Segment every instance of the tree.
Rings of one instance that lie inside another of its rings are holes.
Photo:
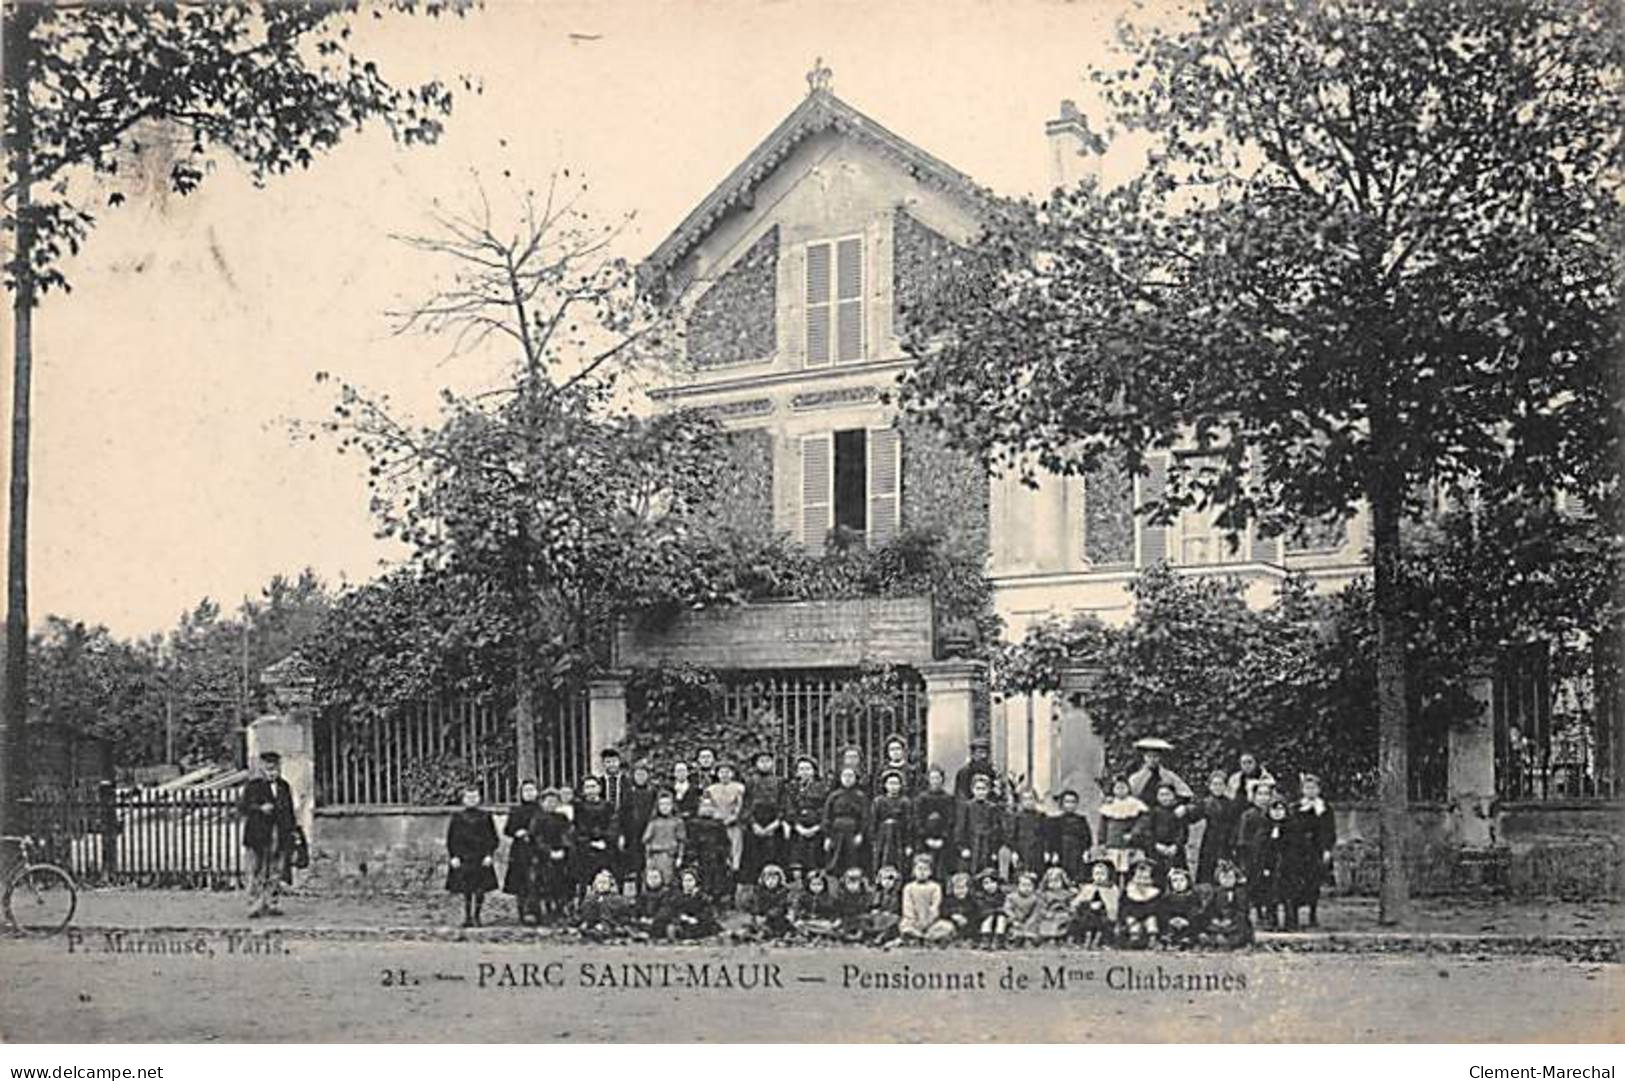
[[[1003,462],[1035,461],[1057,472],[1088,472],[1109,456],[1139,474],[1176,447],[1163,493],[1152,491],[1140,509],[1164,520],[1185,506],[1216,506],[1227,529],[1255,521],[1267,533],[1366,503],[1372,514],[1385,923],[1403,919],[1409,900],[1402,853],[1408,775],[1401,519],[1432,492],[1471,488],[1486,501],[1570,491],[1618,529],[1620,430],[1618,283],[1621,277],[1621,33],[1610,5],[1562,0],[1205,0],[1182,28],[1122,31],[1128,66],[1094,75],[1116,124],[1149,142],[1146,169],[1115,190],[1088,182],[1041,205],[1021,204],[996,223],[965,270],[912,321],[908,347],[922,362],[903,382],[905,405],[943,425],[954,440]]]
[[[311,164],[348,130],[381,120],[403,144],[435,140],[453,97],[440,81],[404,88],[389,83],[374,61],[358,56],[350,46],[351,18],[360,8],[356,0],[300,4],[183,0],[161,4],[58,1],[7,4],[4,9],[7,178],[5,189],[6,226],[13,242],[5,271],[14,311],[13,406],[7,587],[4,738],[0,746],[0,821],[7,820],[27,701],[27,532],[33,311],[44,293],[69,287],[58,263],[79,250],[96,220],[82,181],[85,173],[116,177],[122,152],[140,152],[136,136],[148,125],[168,125],[190,136],[169,170],[169,184],[181,195],[194,190],[206,173],[210,151],[224,151],[245,164],[256,181]],[[371,13],[462,10],[463,0],[383,0]],[[116,187],[106,195],[109,206],[124,201]]]
[[[430,234],[400,238],[414,248],[446,257],[452,273],[426,302],[396,314],[397,331],[446,336],[454,356],[494,344],[508,364],[501,384],[470,396],[443,392],[443,417],[437,426],[418,426],[395,417],[388,402],[343,382],[329,431],[370,459],[372,506],[383,534],[403,540],[413,549],[413,577],[394,586],[438,598],[439,631],[397,655],[431,676],[425,686],[451,671],[420,647],[454,658],[484,657],[479,672],[509,671],[517,690],[515,747],[524,771],[535,765],[535,696],[568,693],[605,660],[615,621],[624,614],[703,589],[688,544],[726,448],[717,423],[692,411],[634,417],[619,394],[616,378],[635,366],[663,359],[672,339],[667,321],[640,295],[632,266],[612,252],[620,226],[595,224],[576,204],[587,188],[561,171],[543,192],[518,192],[514,226],[500,226],[482,187],[470,213],[435,210]],[[493,666],[485,651],[496,645],[509,661]]]

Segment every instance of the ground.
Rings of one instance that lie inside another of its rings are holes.
[[[1476,958],[1469,955],[1280,953],[1157,955],[1075,951],[1011,952],[725,947],[632,947],[445,941],[231,939],[223,932],[170,935],[139,931],[123,942],[198,947],[199,951],[161,956],[107,952],[105,935],[88,935],[71,954],[65,940],[0,942],[0,1037],[7,1041],[703,1041],[1224,1041],[1233,1040],[1517,1042],[1619,1040],[1625,1033],[1618,1007],[1625,989],[1625,965],[1572,962],[1548,956]],[[983,986],[955,991],[862,989],[863,975],[955,975]],[[1165,976],[1197,979],[1208,990],[1156,989],[1159,967]]]

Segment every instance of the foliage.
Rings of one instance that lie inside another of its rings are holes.
[[[1224,528],[1256,519],[1266,534],[1367,503],[1372,516],[1384,833],[1398,837],[1408,780],[1401,519],[1424,492],[1472,487],[1490,501],[1575,492],[1617,528],[1620,460],[1619,305],[1625,214],[1621,193],[1622,37],[1616,11],[1602,0],[1205,0],[1175,28],[1123,28],[1126,66],[1094,74],[1115,124],[1150,144],[1141,174],[1109,191],[1097,182],[1009,209],[953,281],[929,298],[906,328],[906,349],[922,361],[902,382],[904,404],[983,456],[1078,473],[1109,457],[1142,474],[1150,456],[1185,444],[1201,454],[1175,455],[1142,509],[1164,519],[1182,505],[1216,505]],[[1399,919],[1407,893],[1400,848],[1384,848],[1383,920]]]
[[[993,669],[996,688],[1008,694],[1058,690],[1063,669],[1083,665],[1098,669],[1084,700],[1114,768],[1132,769],[1134,740],[1154,734],[1176,742],[1175,761],[1194,785],[1212,768],[1232,768],[1242,750],[1253,751],[1280,778],[1306,771],[1322,776],[1332,796],[1369,798],[1375,781],[1376,747],[1374,617],[1369,586],[1359,582],[1334,597],[1317,596],[1308,580],[1292,577],[1283,582],[1274,606],[1250,609],[1238,579],[1183,577],[1164,565],[1142,573],[1130,586],[1135,602],[1135,618],[1123,628],[1111,628],[1089,615],[1037,624],[1021,642],[1003,646]],[[1415,763],[1419,773],[1431,767],[1446,726],[1475,716],[1476,706],[1465,694],[1462,670],[1418,644],[1408,661],[1415,693],[1413,711],[1424,761]]]
[[[692,762],[699,748],[709,747],[716,751],[719,761],[732,761],[742,773],[753,754],[762,747],[774,748],[778,735],[778,719],[765,711],[750,711],[742,718],[725,718],[721,707],[725,688],[717,671],[687,664],[636,670],[627,685],[629,727],[620,749],[630,760],[648,762],[655,777],[667,778],[675,761]]]
[[[90,197],[103,195],[109,207],[122,203],[131,163],[144,153],[143,138],[174,145],[165,181],[178,194],[193,192],[210,170],[210,151],[224,151],[245,165],[256,182],[312,164],[348,131],[381,121],[403,145],[436,141],[452,104],[452,91],[439,80],[406,87],[389,82],[375,61],[356,54],[352,44],[352,20],[364,7],[354,0],[320,3],[184,2],[167,4],[52,3],[7,5],[8,62],[27,78],[27,108],[21,108],[19,80],[6,80],[7,146],[26,142],[30,156],[33,284],[40,291],[68,286],[59,266],[65,256],[77,253],[97,219]],[[366,7],[375,19],[397,12],[437,15],[466,8],[463,2],[391,0]],[[6,186],[7,229],[15,228],[16,174]],[[107,177],[101,186],[74,185],[76,172]]]

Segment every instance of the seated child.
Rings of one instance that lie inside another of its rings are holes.
[[[711,937],[720,931],[712,900],[702,891],[699,871],[692,867],[684,867],[679,874],[679,890],[670,895],[664,915],[666,937],[671,940],[689,941]]]
[[[1163,918],[1162,941],[1169,946],[1184,947],[1196,944],[1201,931],[1203,905],[1201,897],[1194,891],[1190,872],[1187,868],[1175,867],[1167,871],[1168,885],[1163,897]]]
[[[657,938],[664,936],[665,928],[664,920],[669,890],[664,873],[659,865],[651,862],[645,870],[640,890],[633,907],[632,926],[639,937]]]
[[[578,928],[586,938],[596,941],[606,941],[624,936],[631,916],[630,903],[621,895],[615,872],[603,867],[594,875],[588,892],[581,903],[578,915]]]
[[[1002,942],[1010,921],[1004,911],[1004,892],[995,869],[985,869],[978,877],[977,899],[979,907],[977,932],[978,942],[984,946],[993,946]]]
[[[750,900],[753,928],[760,937],[780,939],[790,936],[794,930],[790,916],[790,896],[783,869],[778,864],[769,863],[763,866],[757,880],[756,887]]]
[[[1254,938],[1248,897],[1236,866],[1228,860],[1220,860],[1216,865],[1214,886],[1205,904],[1203,925],[1200,932],[1200,939],[1203,944],[1227,948],[1236,948],[1250,944]]]
[[[1032,871],[1022,871],[1017,877],[1015,889],[1008,893],[1005,898],[1003,912],[1006,918],[1005,938],[1012,943],[1026,944],[1038,941],[1042,914],[1041,903],[1037,890],[1037,877]]]
[[[867,938],[870,942],[883,943],[895,939],[900,924],[903,885],[897,867],[885,865],[879,868],[871,902],[871,908]]]
[[[1119,904],[1119,940],[1129,948],[1145,948],[1157,939],[1161,925],[1161,913],[1162,893],[1155,884],[1155,867],[1149,860],[1141,859],[1133,865],[1129,883],[1124,888]]]
[[[842,874],[834,890],[834,911],[839,936],[849,941],[861,941],[871,932],[874,896],[865,879],[861,867],[849,866]]]
[[[1112,797],[1100,807],[1101,824],[1098,835],[1107,859],[1111,862],[1120,880],[1124,879],[1139,849],[1143,830],[1141,819],[1149,813],[1146,804],[1131,794],[1127,776],[1117,775],[1112,782]]]
[[[1045,941],[1061,941],[1068,937],[1071,921],[1070,905],[1074,894],[1064,870],[1058,866],[1051,866],[1044,873],[1039,893],[1040,903],[1038,926],[1038,937]]]
[[[947,890],[942,899],[940,914],[941,918],[929,927],[926,934],[927,940],[933,942],[946,942],[955,938],[968,938],[975,934],[979,923],[980,906],[974,894],[970,875],[964,872],[956,872],[949,877]]]
[[[932,879],[933,861],[929,853],[920,853],[914,857],[912,865],[912,879],[901,891],[901,911],[898,929],[900,937],[906,941],[925,941],[941,919],[943,896],[941,885]]]
[[[793,909],[793,920],[798,933],[811,937],[832,937],[838,933],[838,922],[835,915],[834,899],[828,886],[828,880],[822,871],[812,868],[805,873],[800,891],[796,897]]]
[[[1073,924],[1072,930],[1074,941],[1089,947],[1098,947],[1114,940],[1119,914],[1120,888],[1117,884],[1116,869],[1109,860],[1101,859],[1090,864],[1090,880],[1079,889],[1072,902]]]

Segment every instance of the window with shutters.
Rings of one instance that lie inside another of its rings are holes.
[[[811,243],[806,246],[806,367],[819,367],[860,361],[865,358],[863,298],[864,278],[863,241],[861,235],[828,241]]]
[[[891,428],[857,428],[802,436],[802,500],[801,535],[804,546],[822,551],[832,530],[839,529],[872,548],[893,540],[900,527],[901,485],[901,433]]]

